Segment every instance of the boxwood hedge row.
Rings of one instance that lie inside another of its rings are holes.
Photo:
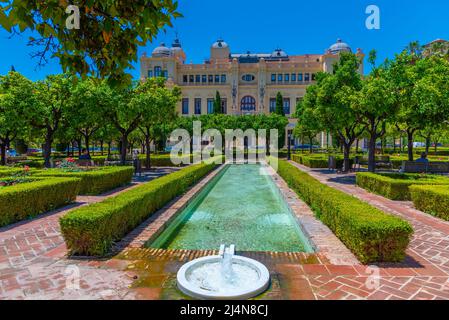
[[[426,185],[424,186],[414,185],[410,187],[411,197],[415,206],[417,209],[430,214],[439,218],[449,221],[449,186],[438,186]]]
[[[320,169],[321,168],[328,168],[329,166],[329,160],[328,162],[329,155],[325,154],[319,154],[315,155],[311,154],[306,155],[298,154],[293,154],[292,156],[292,160],[307,167],[312,168]],[[336,156],[336,160],[337,168],[341,168],[343,167],[343,163],[344,161],[342,156]],[[352,166],[354,162],[354,158],[350,158],[350,165]]]
[[[385,262],[401,262],[405,257],[405,251],[409,243],[413,230],[409,223],[399,218],[388,214],[352,196],[323,184],[306,173],[301,171],[290,163],[280,160],[279,165],[279,174],[289,185],[314,211],[319,219],[323,221],[348,248],[355,254],[362,263]]]
[[[363,172],[365,173],[357,173],[356,184],[360,187],[372,192],[383,196],[389,199],[403,201],[411,200],[410,186],[415,185],[449,185],[449,179],[442,176],[413,174],[391,173],[379,174]]]
[[[114,241],[121,240],[124,236],[175,197],[183,193],[192,185],[198,181],[216,166],[212,164],[198,164],[183,169],[179,171],[150,182],[99,203],[74,210],[60,219],[61,230],[68,248],[73,255],[96,256],[102,256],[108,253]]]
[[[80,185],[81,180],[74,178],[48,178],[42,179],[36,178],[32,178],[32,182],[21,183],[16,185],[7,187],[0,189],[0,226],[5,226],[15,222],[21,221],[63,206],[75,201]]]
[[[72,177],[81,179],[79,194],[84,195],[97,195],[112,190],[121,186],[129,184],[131,182],[134,171],[134,167],[101,167],[91,171],[71,172],[65,172],[59,169],[51,169],[37,172],[32,176],[43,177]]]

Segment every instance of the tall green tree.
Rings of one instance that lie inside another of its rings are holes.
[[[138,47],[144,46],[153,39],[163,28],[172,26],[172,20],[182,15],[178,11],[178,2],[174,0],[141,0],[137,1],[81,0],[75,2],[64,0],[3,0],[0,9],[0,25],[7,31],[11,33],[30,31],[35,31],[39,37],[30,37],[28,44],[36,48],[34,55],[39,60],[39,64],[44,64],[49,57],[58,58],[63,70],[84,75],[90,73],[98,77],[107,78],[118,83],[126,79],[131,80],[130,75],[125,75],[125,71],[132,68],[132,63],[138,60]],[[75,22],[65,11],[70,4],[76,4],[80,11],[79,28],[69,30],[66,25],[66,21]]]
[[[165,125],[174,121],[177,115],[176,110],[176,105],[179,101],[181,97],[180,87],[166,88],[164,79],[158,78],[154,79],[149,79],[140,85],[130,103],[141,104],[145,111],[141,122],[139,128],[144,137],[146,155],[146,159],[145,163],[147,168],[151,168],[151,160],[150,155],[151,151],[150,146],[157,136],[157,129],[161,129],[161,125]]]
[[[281,92],[278,92],[276,96],[276,104],[275,113],[282,116],[285,116],[284,105],[284,100],[282,95]]]
[[[27,122],[25,121],[25,117],[34,101],[33,96],[33,83],[17,72],[11,72],[6,75],[0,77],[0,165],[6,165],[6,149],[14,139],[24,133],[27,129]]]
[[[214,100],[213,107],[213,113],[216,114],[223,114],[222,105],[222,100],[219,92],[217,90],[216,92],[216,96]]]
[[[386,134],[386,121],[392,121],[398,110],[398,105],[394,95],[392,85],[388,80],[383,69],[374,69],[371,75],[366,78],[363,82],[363,89],[353,94],[353,107],[356,113],[360,115],[361,124],[365,126],[369,142],[368,147],[369,151],[368,156],[368,170],[375,173],[376,165],[375,156],[377,140]]]
[[[109,99],[104,95],[106,88],[104,88],[104,83],[100,80],[92,78],[88,78],[79,81],[72,89],[71,102],[68,106],[67,111],[67,115],[65,118],[67,125],[71,127],[83,136],[85,145],[90,155],[90,143],[91,138],[104,124],[104,120],[101,116],[100,108],[98,106],[105,103],[104,99]]]
[[[403,52],[393,61],[390,70],[390,81],[395,84],[394,90],[399,106],[399,111],[396,117],[396,122],[397,128],[405,133],[408,139],[408,155],[409,161],[413,161],[414,157],[413,146],[415,134],[419,131],[424,129],[428,126],[437,125],[449,118],[448,112],[449,74],[449,60],[436,56],[432,56],[418,59],[413,55]]]
[[[45,80],[36,82],[35,91],[35,100],[36,102],[32,108],[33,112],[29,113],[28,118],[32,126],[43,131],[44,141],[43,152],[45,167],[50,167],[50,160],[52,152],[52,147],[56,133],[64,119],[69,105],[70,104],[73,84],[73,78],[66,74],[64,74],[47,76]]]
[[[354,107],[353,102],[353,96],[359,92],[362,88],[362,80],[359,71],[360,61],[358,57],[351,53],[342,52],[339,60],[334,66],[334,74],[324,74],[322,73],[317,76],[317,83],[319,87],[319,91],[317,97],[317,107],[315,111],[315,115],[323,127],[327,128],[336,136],[343,147],[344,159],[343,171],[350,171],[350,154],[351,148],[355,141],[363,132],[364,128],[361,124],[361,120],[360,115]]]

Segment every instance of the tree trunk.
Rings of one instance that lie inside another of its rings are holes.
[[[309,135],[309,141],[310,145],[309,146],[310,152],[312,155],[313,151],[313,137],[310,137]]]
[[[100,140],[100,148],[101,156],[105,155],[104,154],[104,141],[102,140]]]
[[[368,164],[368,171],[374,173],[376,169],[376,162],[375,157],[376,157],[375,153],[376,149],[376,143],[377,137],[375,133],[371,132],[370,134],[369,145]]]
[[[78,146],[78,156],[80,157],[82,153],[82,141],[81,139],[77,139],[76,141]]]
[[[121,138],[121,164],[124,165],[126,164],[127,153],[128,143],[128,134],[123,134]]]
[[[427,137],[426,138],[426,153],[428,156],[430,148],[431,144],[431,137],[429,136]]]
[[[435,141],[434,146],[435,155],[437,155],[437,154],[438,150],[437,152],[438,148],[438,142],[436,142]]]
[[[44,165],[46,168],[50,168],[51,166],[50,160],[51,156],[51,148],[53,140],[53,132],[49,129],[48,128],[45,140],[43,153],[44,155]]]
[[[150,142],[151,144],[150,138],[147,134],[145,137],[146,156],[145,165],[147,169],[151,169],[151,157]]]
[[[346,173],[350,171],[350,152],[352,143],[347,143],[345,142],[347,141],[343,142],[343,148],[344,158],[342,171]]]
[[[408,160],[410,161],[414,161],[413,146],[413,131],[409,131],[407,132],[408,144]]]
[[[356,142],[356,154],[360,153],[359,152],[359,149],[360,139],[357,139]]]
[[[108,144],[107,151],[107,155],[108,159],[110,159],[111,153],[111,146],[112,142],[109,141],[107,144]]]
[[[90,139],[89,135],[84,135],[86,148],[88,155],[90,155]]]
[[[7,165],[6,164],[6,143],[2,143],[1,145],[0,143],[0,154],[1,152],[0,163],[3,166]]]

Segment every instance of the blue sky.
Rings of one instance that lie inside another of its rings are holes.
[[[187,56],[187,62],[200,63],[209,56],[210,45],[220,36],[229,43],[232,52],[272,52],[276,47],[280,47],[290,54],[322,53],[340,37],[354,49],[361,48],[367,53],[372,49],[377,49],[380,61],[401,51],[410,41],[418,40],[423,44],[438,38],[449,39],[449,1],[445,0],[347,0],[343,1],[327,0],[316,1],[288,0],[279,1],[255,0],[179,0],[179,10],[185,17],[174,21],[174,27],[160,33],[155,42],[140,50],[140,55],[144,52],[151,53],[152,49],[162,42],[170,44],[178,32]],[[58,61],[54,59],[43,68],[36,69],[37,62],[28,56],[34,50],[26,45],[28,34],[11,38],[4,30],[0,30],[0,62],[0,74],[6,73],[13,64],[17,71],[34,80],[43,79],[46,75],[60,72]],[[369,4],[377,5],[381,11],[381,30],[368,30],[365,26],[366,15],[365,10]],[[139,67],[136,63],[136,69],[130,71],[137,79],[139,74]]]

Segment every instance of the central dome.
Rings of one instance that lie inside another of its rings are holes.
[[[278,49],[275,50],[271,55],[272,57],[279,58],[283,58],[288,57],[288,56],[285,51],[282,51],[284,50],[278,48]]]
[[[337,42],[338,43],[333,44],[329,49],[330,53],[335,54],[337,54],[341,52],[352,52],[352,51],[349,45],[341,40],[342,39],[338,39]]]
[[[154,57],[166,57],[170,56],[171,52],[169,48],[163,43],[158,47],[157,47],[153,50],[152,55]]]

